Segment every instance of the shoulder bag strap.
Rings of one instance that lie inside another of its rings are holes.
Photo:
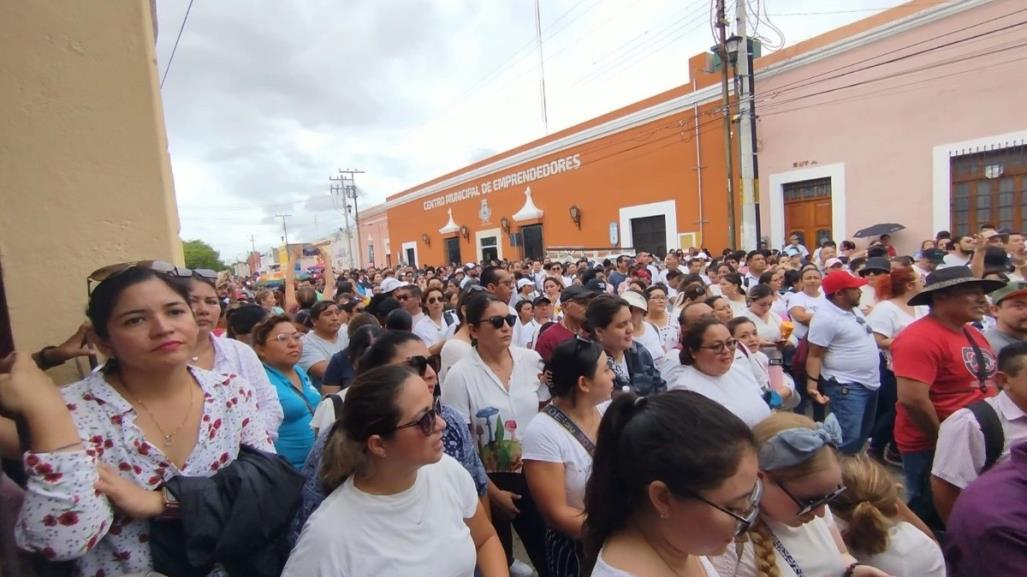
[[[983,352],[972,336],[968,329],[964,326],[963,331],[973,350],[975,358],[975,374],[978,380],[981,391],[986,393],[987,387],[986,381],[988,373],[987,368],[987,362]]]
[[[998,414],[994,407],[983,399],[967,406],[967,408],[975,418],[980,426],[985,440],[985,462],[981,473],[991,468],[1002,454],[1005,441],[1004,434]]]
[[[562,411],[551,403],[543,409],[543,412],[552,418],[566,429],[582,446],[590,456],[594,456],[595,446],[592,440]]]
[[[286,377],[288,388],[294,392],[303,402],[306,407],[312,416],[314,415],[315,411],[315,407],[312,406],[309,401],[306,397],[301,390],[297,390],[290,380]],[[300,378],[300,385],[301,389],[304,388],[304,382],[302,378]]]
[[[342,408],[343,402],[339,394],[335,393],[328,395],[332,402],[336,418],[337,419],[341,416],[342,412]]]

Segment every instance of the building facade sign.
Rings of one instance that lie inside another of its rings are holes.
[[[425,211],[455,203],[468,199],[503,190],[510,187],[526,184],[552,176],[580,169],[582,165],[581,154],[574,154],[501,176],[491,180],[486,180],[465,188],[429,199],[424,201],[423,206]]]

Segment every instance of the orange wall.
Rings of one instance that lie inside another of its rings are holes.
[[[543,211],[543,238],[545,246],[609,247],[609,222],[619,222],[619,208],[667,200],[675,200],[677,212],[676,227],[679,233],[699,231],[699,197],[696,170],[695,113],[689,110],[513,167],[388,209],[388,225],[394,262],[404,242],[417,241],[419,264],[443,264],[444,243],[438,231],[448,220],[447,209],[452,209],[455,223],[470,228],[469,240],[461,239],[461,256],[464,261],[477,259],[475,231],[499,227],[500,218],[505,217],[511,221],[513,232],[520,228],[511,216],[524,205],[524,188],[531,187],[535,204]],[[716,112],[716,102],[699,108],[700,148],[702,161],[704,245],[715,251],[727,245],[725,168],[721,118]],[[579,154],[581,165],[579,169],[435,207],[425,209],[425,201],[477,185],[524,169]],[[510,246],[508,236],[502,235],[502,256],[509,259],[521,257],[520,249]],[[568,208],[576,204],[582,211],[581,231],[577,230],[569,216]],[[486,225],[478,215],[482,199],[487,199],[493,214]],[[431,239],[430,247],[420,239],[425,232]]]

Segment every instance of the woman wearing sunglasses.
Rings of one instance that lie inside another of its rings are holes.
[[[259,413],[251,387],[240,377],[230,377],[190,366],[198,330],[186,290],[167,275],[137,263],[108,274],[90,295],[87,313],[95,332],[97,346],[108,359],[102,371],[58,390],[41,375],[27,384],[18,379],[0,383],[0,406],[25,420],[30,434],[30,449],[24,458],[29,483],[15,534],[19,548],[49,559],[72,560],[75,575],[120,575],[154,570],[149,542],[150,523],[178,514],[175,499],[162,489],[165,481],[177,476],[209,477],[238,459],[241,443],[265,451],[274,451],[262,422],[253,418]]]
[[[416,324],[413,328],[413,333],[421,339],[429,349],[430,355],[439,355],[446,340],[453,333],[453,327],[448,326],[445,314],[445,296],[443,291],[437,287],[426,291],[422,298],[422,303],[425,314]]]
[[[528,423],[538,415],[541,403],[549,400],[549,390],[539,382],[543,369],[541,357],[534,351],[511,346],[513,327],[518,317],[509,313],[509,305],[493,295],[482,290],[467,300],[465,319],[475,346],[470,354],[451,368],[443,385],[442,398],[470,423],[471,433],[490,479],[488,490],[494,521],[509,561],[513,563],[511,525],[516,529],[537,571],[544,576],[546,571],[544,541],[545,525],[528,491],[522,471],[522,438]]]
[[[420,575],[446,577],[471,577],[477,568],[484,577],[507,576],[506,564],[500,544],[478,498],[471,478],[460,464],[444,453],[443,433],[447,425],[440,414],[441,407],[424,380],[409,366],[387,365],[360,374],[350,388],[340,418],[329,434],[319,478],[329,494],[307,522],[283,572],[283,577],[375,577],[381,575]]]
[[[702,318],[688,326],[683,333],[679,361],[687,367],[680,373],[677,382],[668,384],[670,389],[685,389],[697,392],[719,403],[741,419],[750,426],[754,426],[770,415],[770,408],[763,395],[762,388],[754,375],[749,362],[742,357],[740,362],[735,362],[740,355],[737,342],[732,336],[726,325],[715,318]]]
[[[599,428],[591,476],[585,494],[584,554],[581,574],[598,577],[718,577],[706,556],[721,554],[758,516],[762,484],[758,477],[755,444],[749,428],[721,406],[691,391],[673,391],[650,397],[637,397],[631,393],[619,395],[608,408]]]
[[[298,469],[302,466],[314,442],[314,433],[310,423],[321,396],[313,386],[306,372],[299,364],[303,348],[303,333],[298,331],[290,318],[285,315],[277,315],[264,320],[254,328],[253,335],[254,347],[263,364],[267,377],[275,387],[284,418],[278,430],[278,436],[275,441],[276,451]]]
[[[807,417],[789,412],[778,412],[752,429],[758,448],[759,474],[764,486],[758,519],[748,532],[748,539],[713,559],[720,577],[750,576],[761,577],[810,577],[827,575],[849,577],[888,577],[886,573],[872,567],[861,565],[848,553],[828,505],[845,492],[837,447],[842,443],[841,428],[832,414],[822,423],[815,423]]]
[[[666,384],[655,367],[653,357],[645,347],[634,341],[632,319],[629,302],[622,298],[610,295],[601,295],[594,298],[589,304],[585,316],[585,329],[602,347],[608,356],[615,374],[615,387],[621,390],[628,388],[641,395],[650,395],[666,390]]]
[[[549,366],[552,373],[552,402],[543,409],[543,413],[530,421],[524,435],[524,473],[533,497],[547,525],[545,540],[549,577],[579,577],[579,546],[582,530],[585,486],[591,471],[596,435],[603,412],[611,397],[614,375],[606,354],[598,343],[578,337],[563,342],[555,348]]]
[[[212,271],[197,270],[184,282],[189,294],[189,302],[199,330],[192,361],[198,367],[219,373],[242,376],[253,386],[260,411],[257,415],[264,423],[272,440],[277,439],[279,428],[284,418],[276,389],[271,383],[260,360],[251,348],[238,340],[216,337],[213,333],[221,314],[221,305],[214,283],[218,276]]]
[[[357,376],[373,368],[388,365],[405,365],[413,368],[424,381],[428,389],[435,397],[439,396],[438,380],[435,366],[429,359],[427,348],[419,338],[408,332],[392,331],[383,331],[365,348],[361,349],[356,364]],[[440,415],[447,423],[442,435],[444,452],[459,462],[471,474],[478,495],[483,498],[486,494],[487,477],[483,465],[471,440],[466,420],[450,407],[442,403]],[[294,526],[296,537],[309,516],[326,496],[317,477],[322,467],[323,451],[330,426],[325,426],[320,434],[303,467],[303,473],[306,478],[301,508]],[[340,393],[339,413],[332,411],[333,416],[341,414],[341,409],[348,394],[348,387]],[[325,400],[322,405],[333,401]],[[488,502],[483,499],[483,504],[487,506]],[[356,344],[363,340],[358,338]],[[425,428],[431,424],[426,422]]]

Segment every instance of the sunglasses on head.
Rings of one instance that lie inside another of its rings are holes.
[[[479,326],[482,324],[487,323],[497,330],[503,327],[504,322],[511,327],[515,326],[517,319],[517,315],[499,315],[483,319],[479,322]]]
[[[213,282],[217,280],[218,273],[210,269],[191,269],[183,267],[179,267],[167,262],[158,260],[145,260],[120,263],[106,266],[92,272],[87,278],[87,291],[91,294],[93,283],[99,283],[119,275],[133,268],[142,268],[177,278],[198,278]]]
[[[427,411],[419,419],[396,427],[395,431],[407,428],[418,427],[425,436],[430,436],[435,430],[435,418],[441,414],[441,403],[439,399],[435,399],[432,407]]]

